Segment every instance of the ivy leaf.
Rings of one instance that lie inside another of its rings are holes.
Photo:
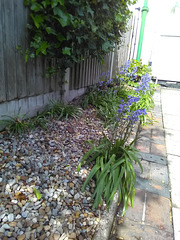
[[[58,3],[62,6],[64,6],[64,0],[52,0],[51,3],[52,8],[56,7],[58,4]]]
[[[42,196],[42,195],[34,186],[33,191],[35,193],[37,200],[40,200]]]
[[[103,43],[102,46],[102,50],[107,51],[109,50],[110,45],[109,41],[107,41]]]
[[[39,47],[36,51],[36,55],[38,55],[40,52],[45,55],[48,53],[46,52],[48,47],[49,47],[49,45],[47,41],[43,41],[45,42],[41,42]]]
[[[92,25],[91,28],[92,28],[92,32],[96,33],[95,32],[97,31],[98,27],[94,25]]]
[[[39,29],[40,25],[44,22],[44,17],[42,15],[38,15],[34,16],[32,13],[30,15],[33,20],[36,27],[37,28]]]
[[[31,6],[31,10],[36,11],[34,12],[38,12],[41,8],[42,10],[42,6],[39,4],[35,2],[35,4],[34,2]]]
[[[56,35],[56,32],[54,31],[55,30],[50,27],[46,27],[46,31],[49,35],[50,34]]]
[[[69,15],[61,10],[60,8],[56,7],[53,9],[54,14],[58,16],[58,17],[55,17],[60,23],[62,27],[68,26],[70,23],[70,19]],[[59,16],[61,18],[58,18]]]
[[[65,55],[71,55],[71,51],[70,53],[71,48],[67,47],[66,47],[62,49],[62,53]]]
[[[118,13],[115,17],[115,19],[117,22],[121,22],[122,20],[121,14]]]
[[[62,42],[67,39],[60,33],[56,35],[59,42]]]
[[[46,1],[42,1],[42,5],[44,6],[45,9],[50,3],[50,1],[48,0],[44,0]]]
[[[79,16],[84,16],[84,13],[82,8],[77,8],[77,12]]]

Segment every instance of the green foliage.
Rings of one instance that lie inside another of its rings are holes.
[[[83,192],[93,177],[96,183],[95,191],[93,195],[94,199],[94,206],[96,209],[104,198],[108,208],[112,202],[116,191],[119,191],[119,200],[123,205],[123,215],[125,212],[128,205],[133,205],[135,190],[135,181],[136,179],[133,166],[134,163],[138,163],[142,171],[142,167],[137,156],[137,151],[133,146],[133,142],[130,144],[126,144],[136,121],[140,120],[141,124],[145,124],[147,121],[147,111],[150,111],[154,106],[154,102],[152,97],[155,90],[155,86],[151,81],[150,71],[149,67],[133,59],[131,62],[127,62],[122,68],[119,74],[113,79],[110,78],[109,73],[103,73],[98,85],[92,88],[84,98],[83,106],[85,107],[89,104],[92,104],[97,110],[102,119],[105,121],[105,127],[109,127],[111,131],[108,139],[104,134],[104,138],[95,146],[90,142],[92,148],[82,158],[77,170],[79,170],[84,161],[87,164],[91,163],[93,167],[82,188]]]
[[[40,200],[42,196],[42,195],[34,186],[33,191],[36,196],[37,200]]]
[[[135,3],[137,0],[130,0],[126,1],[122,0],[117,1],[115,0],[94,0],[90,1],[78,0],[51,0],[25,0],[24,3],[29,8],[30,16],[30,21],[28,25],[29,35],[30,40],[29,43],[29,48],[26,52],[26,61],[29,55],[31,57],[45,55],[49,58],[56,58],[60,60],[58,63],[61,69],[65,69],[70,66],[71,66],[72,62],[78,62],[90,55],[98,57],[98,59],[102,61],[105,54],[114,49],[114,43],[120,43],[120,38],[126,30],[126,24],[130,14],[128,6]]]
[[[47,127],[48,119],[55,118],[60,119],[64,117],[67,119],[70,117],[77,118],[82,114],[82,109],[76,106],[63,104],[63,103],[59,101],[55,101],[51,100],[49,105],[46,106],[46,110],[44,112],[40,113],[38,112],[36,116],[32,118],[28,118],[27,114],[22,115],[21,113],[20,115],[20,108],[18,114],[12,117],[10,116],[3,116],[5,119],[0,120],[0,128],[3,129],[5,128],[10,134],[15,134],[20,135],[32,129],[35,129],[39,127],[44,129],[47,130]]]
[[[29,129],[30,125],[29,126],[28,122],[24,119],[28,117],[27,116],[26,114],[22,115],[20,115],[20,109],[18,113],[18,114],[14,116],[13,117],[4,115],[3,117],[6,118],[1,120],[0,119],[0,124],[1,128],[6,128],[6,130],[12,134],[17,134],[21,135],[22,134]]]
[[[47,125],[46,125],[48,121],[47,117],[43,114],[41,114],[38,112],[36,116],[34,118],[30,119],[29,120],[29,124],[30,124],[32,129],[35,129],[39,127],[44,129],[47,130]]]
[[[123,203],[123,211],[122,215],[124,215],[126,211],[128,205],[133,206],[134,197],[135,193],[135,184],[136,178],[133,166],[134,163],[139,165],[142,171],[141,164],[137,156],[137,150],[131,145],[125,147],[124,143],[121,139],[117,139],[114,143],[110,140],[104,137],[96,148],[90,141],[90,143],[92,146],[91,150],[85,154],[80,163],[78,169],[78,171],[85,160],[86,163],[95,162],[93,167],[91,171],[83,185],[82,191],[85,191],[86,187],[89,183],[92,178],[94,178],[96,183],[96,187],[93,195],[94,199],[93,207],[97,209],[103,198],[107,205],[107,209],[111,204],[115,194],[118,189],[119,196],[119,203]]]
[[[69,117],[78,118],[82,113],[82,109],[76,106],[72,105],[67,105],[59,101],[51,101],[49,105],[47,106],[47,110],[44,111],[43,115],[47,115],[51,117],[51,118],[55,118],[62,119],[60,118],[65,117],[67,120]]]

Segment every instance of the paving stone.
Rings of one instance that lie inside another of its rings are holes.
[[[167,163],[167,161],[165,157],[159,156],[152,154],[145,153],[141,152],[139,152],[139,155],[138,153],[140,159],[145,160],[147,161],[156,163],[166,165]]]
[[[148,139],[145,141],[138,140],[135,145],[138,150],[145,153],[150,153],[150,147],[151,145],[149,140]]]
[[[174,240],[179,240],[180,238],[180,209],[176,208],[172,208],[173,218],[174,235]]]
[[[142,190],[140,190],[136,189],[136,191],[134,201],[134,206],[132,207],[128,207],[125,216],[127,218],[130,220],[138,222],[141,222],[142,221],[143,211],[145,199],[145,195],[146,191]],[[119,210],[120,216],[122,211],[122,210],[120,206]]]
[[[164,124],[165,128],[170,129],[176,130],[177,132],[177,130],[180,131],[180,126],[179,122],[180,116],[177,116],[168,114],[164,114],[163,117]]]
[[[125,218],[123,223],[118,226],[117,227],[116,235],[116,239],[131,240],[173,240],[173,236],[172,232],[169,232],[157,229],[145,224],[143,224],[132,221],[127,218]]]
[[[180,176],[179,172],[180,168],[180,157],[171,155],[168,155],[169,170],[170,184],[171,190],[172,206],[180,208],[180,187],[179,189]]]
[[[165,131],[162,129],[158,127],[159,128],[156,128],[152,129],[152,140],[154,143],[161,144],[165,145]]]
[[[138,164],[134,164],[133,166],[135,171],[136,176],[146,179],[149,179],[150,177],[150,163],[147,161],[142,160],[141,163],[141,164],[143,168],[143,172],[142,173],[141,169]]]
[[[169,181],[168,175],[168,171],[167,166],[158,164],[156,163],[150,163],[150,179],[154,181],[154,182],[161,183],[168,185]]]
[[[171,210],[170,204],[170,200],[168,198],[147,192],[147,202],[146,206],[145,223],[149,225],[164,231],[172,232],[172,225],[170,212]]]
[[[152,181],[154,180],[144,179],[137,176],[136,179],[136,185],[135,183],[136,188],[141,190],[145,190],[149,192],[169,198],[170,197],[169,190],[168,186],[166,184],[162,183],[156,183]]]
[[[166,148],[164,144],[160,144],[152,143],[151,145],[151,149],[150,153],[156,155],[162,156],[165,157],[166,155]]]

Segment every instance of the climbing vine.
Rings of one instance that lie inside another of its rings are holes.
[[[90,55],[94,57],[96,56],[102,62],[104,55],[113,50],[115,43],[120,43],[120,38],[126,30],[126,24],[129,17],[130,16],[129,5],[134,4],[137,0],[58,0],[25,0],[24,4],[29,8],[30,20],[28,24],[29,40],[29,46],[25,53],[26,62],[30,56],[31,57],[46,55],[48,59],[54,58],[58,59],[59,68],[64,69],[70,66],[74,62],[79,62]]]

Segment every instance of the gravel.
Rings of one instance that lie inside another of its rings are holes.
[[[97,210],[92,209],[93,202],[92,195],[95,185],[93,181],[83,194],[80,189],[90,170],[88,166],[84,167],[78,172],[76,170],[80,160],[89,147],[86,140],[97,140],[102,136],[103,124],[96,116],[95,111],[91,108],[83,111],[83,115],[79,119],[57,120],[48,121],[48,130],[37,129],[20,137],[10,136],[5,132],[0,133],[0,165],[1,169],[0,176],[0,239],[16,239],[20,240],[27,239],[48,239],[52,240],[65,239],[80,239],[89,240],[93,238],[102,214],[105,208],[105,204]],[[42,196],[38,201],[34,190],[37,190]]]

